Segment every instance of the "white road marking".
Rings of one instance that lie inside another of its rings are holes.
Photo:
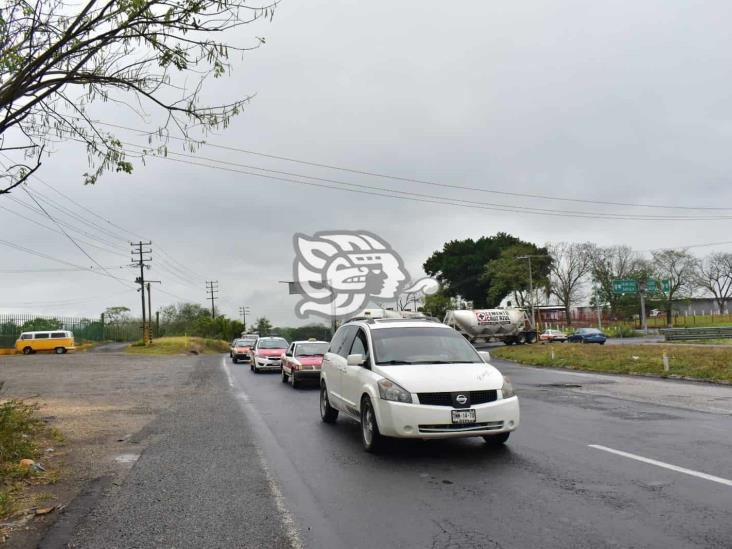
[[[708,480],[721,484],[732,487],[732,480],[727,479],[711,475],[701,472],[681,467],[630,453],[599,445],[590,444],[589,447],[618,455],[645,463],[668,469],[673,471]]]
[[[222,361],[221,363],[224,370],[228,379],[229,386],[234,389],[234,382],[232,378],[231,374],[227,366],[225,357],[222,357]]]
[[[280,516],[285,533],[293,549],[302,549],[303,545],[300,537],[295,518],[286,506],[285,499],[275,478],[270,470],[266,459],[260,447],[256,445],[256,450],[262,469],[263,469],[268,487]],[[245,405],[257,421],[262,421],[258,413],[251,404],[248,396],[244,390],[240,388],[235,397]],[[230,387],[234,388],[235,385],[225,357],[222,357],[221,365],[227,376]]]

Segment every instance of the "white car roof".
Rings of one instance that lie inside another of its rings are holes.
[[[397,319],[392,318],[388,319],[360,320],[356,322],[367,327],[372,330],[380,330],[392,328],[428,328],[451,329],[450,327],[442,323],[433,321],[417,319]]]
[[[314,343],[322,343],[329,344],[329,342],[321,340],[298,340],[291,342],[295,344]]]

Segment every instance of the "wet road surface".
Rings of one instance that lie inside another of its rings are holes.
[[[299,530],[302,547],[400,548],[651,547],[668,548],[731,547],[732,527],[732,417],[581,392],[574,385],[612,383],[606,376],[520,367],[496,360],[494,365],[511,376],[521,401],[522,423],[504,448],[490,448],[479,439],[443,441],[392,441],[379,456],[362,451],[358,424],[341,416],[335,426],[320,423],[317,384],[296,390],[281,382],[279,374],[252,374],[248,366],[216,358],[227,375],[230,393],[254,427],[254,434]]]

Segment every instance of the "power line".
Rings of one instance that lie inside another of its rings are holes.
[[[84,267],[49,255],[11,242],[0,239],[0,244],[17,250],[26,253],[68,266],[87,271],[103,276],[112,278],[119,281],[125,282],[124,280],[111,274],[107,271],[102,271],[95,269],[92,267]]]
[[[438,182],[350,168],[278,155],[259,152],[242,148],[216,144],[204,141],[196,141],[199,145],[247,154],[304,165],[372,177],[425,185],[487,193],[507,196],[588,204],[677,210],[692,210],[731,211],[732,207],[683,206],[679,205],[668,205],[582,199],[567,197],[497,190]],[[149,131],[129,127],[101,121],[94,121],[94,123],[149,135]],[[168,135],[165,138],[189,143],[192,140]],[[166,154],[171,154],[169,150]]]
[[[304,175],[297,175],[299,177],[332,182],[338,185],[347,185],[354,188],[349,188],[263,174],[187,160],[183,160],[164,156],[153,155],[152,157],[185,164],[198,166],[274,180],[316,187],[368,195],[442,205],[448,205],[493,211],[523,214],[530,214],[557,217],[567,217],[591,219],[627,220],[646,221],[704,221],[727,220],[732,219],[732,215],[724,216],[688,216],[619,214],[600,212],[568,211],[544,208],[520,207],[511,205],[481,202],[389,189],[367,185],[313,177]],[[208,159],[213,162],[236,166],[240,164],[220,160]],[[200,157],[181,153],[169,153],[170,154],[196,159]],[[121,143],[145,150],[145,146],[123,142]],[[69,137],[68,140],[83,141]]]
[[[524,214],[524,213],[557,217],[567,217],[591,219],[600,219],[640,221],[704,221],[731,220],[732,216],[702,217],[662,216],[634,216],[622,214],[608,214],[597,212],[573,213],[568,211],[521,208],[462,200],[417,193],[408,193],[404,191],[391,191],[382,188],[352,183],[346,183],[357,188],[348,188],[261,174],[237,169],[168,157],[162,157],[156,156],[155,158],[191,165],[274,180],[316,187],[374,196],[441,205],[449,205],[484,210]],[[386,194],[390,192],[399,192],[403,195]]]

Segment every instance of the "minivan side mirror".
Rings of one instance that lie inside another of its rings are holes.
[[[487,351],[478,351],[478,353],[481,357],[484,363],[489,363],[491,359],[491,354]]]
[[[365,358],[363,354],[350,354],[347,358],[347,364],[350,366],[361,366],[365,363]]]

